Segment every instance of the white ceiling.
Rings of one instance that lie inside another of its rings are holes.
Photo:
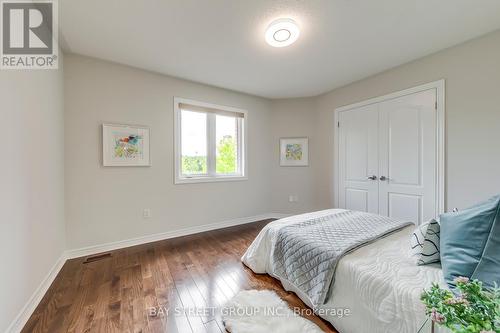
[[[104,59],[182,78],[269,98],[285,98],[317,95],[500,28],[500,0],[229,0],[64,0],[60,2],[60,24],[66,51]],[[301,26],[301,36],[295,44],[284,48],[273,48],[265,43],[264,32],[269,23],[278,17],[291,17]]]

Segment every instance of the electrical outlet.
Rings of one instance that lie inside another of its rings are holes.
[[[143,218],[151,218],[152,216],[152,214],[151,209],[147,208],[143,210]]]
[[[298,202],[298,195],[289,195],[289,201],[290,203],[297,202]]]

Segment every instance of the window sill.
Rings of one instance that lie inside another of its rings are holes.
[[[180,178],[176,177],[174,184],[178,185],[181,184],[203,183],[221,182],[242,181],[248,180],[248,176],[241,176],[237,175],[239,176],[226,176],[204,177],[196,177],[188,178],[184,177]]]

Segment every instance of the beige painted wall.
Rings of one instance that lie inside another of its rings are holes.
[[[0,71],[0,92],[2,128],[2,159],[0,165],[0,259],[2,266],[0,277],[0,332],[4,332],[21,310],[57,261],[65,249],[64,203],[64,165],[63,78],[62,69],[24,71],[18,70]]]
[[[448,208],[458,207],[463,208],[496,193],[500,193],[500,71],[500,31],[499,31],[388,71],[318,97],[318,110],[314,118],[316,138],[319,150],[325,154],[315,155],[313,172],[322,176],[313,184],[321,207],[330,207],[333,201],[333,110],[338,107],[440,79],[446,79],[447,165],[446,169],[447,177],[446,196]]]
[[[82,56],[67,55],[65,59],[66,197],[66,211],[68,247],[72,249],[170,231],[271,212],[270,172],[268,162],[272,157],[272,149],[269,144],[271,132],[271,117],[270,102],[264,99],[156,74]],[[248,147],[249,167],[248,181],[174,185],[173,138],[173,96],[237,107],[248,110]],[[152,167],[103,167],[101,161],[101,144],[100,135],[102,123],[116,123],[150,125]],[[152,209],[152,218],[143,220],[142,213],[144,208]]]
[[[298,99],[276,100],[272,102],[272,111],[271,120],[273,153],[271,162],[272,180],[270,185],[272,196],[272,203],[273,211],[288,214],[300,213],[315,210],[320,208],[315,197],[316,192],[313,185],[315,182],[315,174],[312,172],[319,160],[320,153],[316,148],[320,146],[315,130],[316,126],[316,98],[300,98]],[[279,139],[283,137],[309,137],[309,155],[310,163],[308,167],[281,167],[279,153]],[[298,202],[289,202],[289,195],[298,196]]]

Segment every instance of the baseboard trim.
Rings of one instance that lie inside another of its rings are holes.
[[[277,219],[286,217],[290,214],[272,213],[268,213],[250,217],[240,218],[209,224],[180,229],[174,231],[156,234],[125,240],[71,250],[66,250],[57,261],[25,305],[18,315],[7,329],[5,333],[19,333],[24,327],[64,265],[66,260],[95,254],[119,249],[148,243],[183,236],[245,224],[273,218]]]
[[[49,272],[24,306],[18,315],[7,329],[5,333],[18,333],[22,330],[40,302],[59,273],[63,266],[66,261],[65,253],[59,258]]]
[[[185,228],[168,232],[155,234],[119,241],[76,249],[66,251],[66,258],[69,259],[77,258],[133,246],[149,243],[177,237],[185,236],[198,233],[234,226],[255,222],[267,219],[275,218],[277,219],[289,216],[288,214],[274,213],[265,214],[248,217],[233,219],[215,223]]]

